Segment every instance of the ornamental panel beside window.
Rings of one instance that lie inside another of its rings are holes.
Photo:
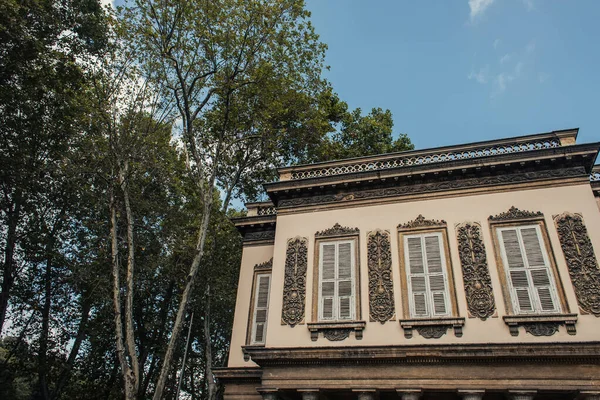
[[[355,307],[355,242],[354,240],[342,240],[333,242],[320,242],[319,247],[319,320],[324,321],[339,321],[354,320],[356,312]]]
[[[451,315],[451,307],[446,263],[441,232],[420,234],[404,236],[404,246],[406,265],[406,271],[409,295],[410,317],[415,318],[441,317]]]
[[[521,314],[560,313],[560,302],[558,296],[555,279],[553,275],[548,253],[538,224],[533,225],[517,226],[497,228],[498,239],[514,312]]]
[[[265,273],[260,273],[256,275],[255,281],[252,325],[251,340],[251,345],[258,345],[265,344],[268,310],[271,274]]]

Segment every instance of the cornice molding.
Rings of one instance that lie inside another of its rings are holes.
[[[419,229],[420,228],[442,228],[447,226],[446,221],[442,220],[429,219],[425,219],[423,215],[419,214],[416,219],[403,224],[399,224],[397,228],[399,231]]]
[[[285,209],[314,206],[328,204],[341,204],[362,201],[371,201],[388,198],[396,198],[426,193],[432,195],[444,192],[462,190],[467,190],[486,187],[503,186],[550,180],[576,178],[588,178],[584,167],[574,167],[561,169],[502,174],[473,178],[439,179],[439,181],[423,183],[416,181],[400,184],[396,182],[390,182],[386,187],[342,190],[328,194],[314,194],[306,197],[286,198],[278,200],[278,208]]]
[[[536,219],[543,218],[543,213],[539,211],[531,211],[521,210],[516,207],[511,206],[509,210],[506,212],[501,213],[494,216],[489,216],[488,221],[498,222],[518,220],[525,219]]]
[[[319,238],[326,237],[338,236],[351,235],[355,235],[359,234],[359,228],[353,228],[341,226],[338,222],[331,228],[327,229],[315,233],[315,237]]]
[[[244,353],[248,354],[254,362],[261,366],[290,365],[354,365],[358,362],[364,364],[445,364],[449,363],[486,364],[513,363],[518,364],[537,363],[557,364],[600,363],[600,341],[590,342],[497,343],[493,344],[456,344],[380,346],[361,346],[290,348],[268,348],[242,347]]]

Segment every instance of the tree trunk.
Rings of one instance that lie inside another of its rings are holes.
[[[128,162],[125,161],[123,170],[121,168],[121,185],[123,193],[126,213],[128,258],[127,261],[127,273],[126,278],[127,282],[125,312],[126,330],[125,336],[133,374],[133,383],[135,392],[137,393],[139,382],[139,365],[135,343],[133,320],[133,301],[134,289],[133,285],[134,271],[135,249],[133,230],[134,222],[130,203],[128,181],[127,175],[129,171]]]
[[[2,333],[8,308],[10,293],[14,280],[14,253],[17,241],[17,228],[20,217],[21,205],[21,197],[19,191],[15,195],[15,202],[14,206],[8,214],[6,243],[4,252],[3,278],[0,295],[0,336]]]
[[[82,295],[84,298],[82,306],[82,314],[77,333],[71,350],[68,357],[66,364],[63,368],[59,376],[56,386],[51,395],[51,399],[59,399],[63,390],[67,385],[71,375],[71,372],[83,341],[86,336],[87,323],[89,319],[89,314],[91,310],[91,301],[86,298]]]
[[[156,387],[153,400],[161,400],[167,378],[168,378],[170,367],[177,341],[180,335],[184,320],[188,302],[192,292],[199,266],[204,255],[204,249],[212,209],[213,197],[214,174],[208,186],[207,194],[204,197],[204,207],[201,227],[199,231],[195,257],[194,258],[187,278],[187,282],[180,302],[175,322],[162,365],[161,372]]]
[[[204,327],[205,353],[206,362],[205,369],[206,378],[208,389],[207,400],[215,400],[216,393],[218,388],[212,373],[212,351],[210,323],[211,303],[210,288],[210,284],[207,285],[205,304]]]
[[[46,263],[44,282],[44,305],[42,309],[42,325],[41,329],[38,359],[38,367],[39,387],[41,398],[44,400],[48,400],[49,398],[47,379],[47,356],[48,348],[49,326],[49,318],[51,306],[52,272],[52,258],[48,252]]]
[[[125,400],[134,400],[136,392],[135,376],[128,364],[126,351],[125,350],[121,317],[121,307],[120,292],[121,288],[120,281],[117,228],[116,201],[114,194],[114,190],[111,190],[110,199],[111,227],[110,233],[111,237],[112,268],[113,280],[113,306],[115,314],[115,330],[116,350],[124,382],[125,396]]]

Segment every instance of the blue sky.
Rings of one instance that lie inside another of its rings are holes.
[[[393,113],[396,133],[408,133],[417,149],[528,134],[575,127],[580,127],[578,142],[600,141],[600,1],[516,0],[438,0],[410,1],[388,0],[307,0],[307,7],[312,13],[312,21],[323,42],[328,43],[327,64],[332,68],[326,74],[336,91],[352,108],[361,107],[365,113],[373,107],[389,108]]]

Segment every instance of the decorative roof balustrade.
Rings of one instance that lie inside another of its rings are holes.
[[[262,207],[259,206],[257,209],[257,215],[262,216],[271,215],[275,215],[277,214],[277,210],[276,209],[274,206],[270,206]]]
[[[539,138],[541,139],[522,142],[504,143],[496,145],[477,147],[461,150],[441,152],[434,152],[429,154],[405,155],[399,155],[395,157],[377,160],[372,160],[362,161],[359,159],[352,163],[345,162],[344,164],[328,166],[324,165],[315,165],[311,168],[304,168],[294,171],[293,169],[290,174],[290,179],[295,180],[339,175],[359,172],[383,170],[407,166],[420,165],[468,159],[481,158],[505,154],[518,153],[523,152],[561,147],[561,141],[557,138]]]

